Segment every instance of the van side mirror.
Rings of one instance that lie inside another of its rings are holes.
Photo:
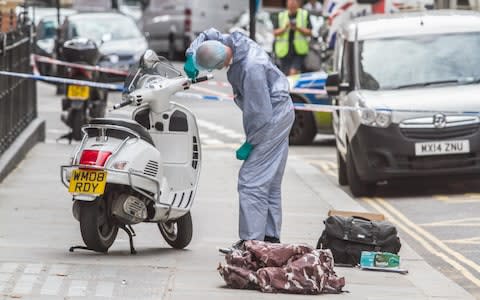
[[[337,96],[343,91],[350,91],[350,84],[348,83],[341,82],[340,77],[338,73],[332,73],[330,74],[329,74],[326,80],[325,87],[328,96]]]

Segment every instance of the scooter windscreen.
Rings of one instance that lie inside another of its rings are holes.
[[[131,68],[127,77],[125,81],[124,88],[124,95],[128,94],[142,86],[142,80],[141,80],[144,75],[154,75],[163,77],[167,79],[174,78],[182,76],[181,72],[172,65],[169,60],[161,56],[160,57],[155,54],[155,52],[149,49],[145,52],[140,61],[140,62]]]

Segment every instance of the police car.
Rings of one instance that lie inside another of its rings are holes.
[[[327,75],[324,71],[312,72],[288,76],[290,87],[290,95],[294,103],[314,104],[331,105],[331,100],[325,92],[325,82]],[[317,133],[326,134],[333,134],[332,121],[332,114],[329,112],[315,112],[295,110],[295,120],[289,138],[290,145],[304,145],[311,144]]]
[[[338,180],[341,185],[349,185],[353,196],[368,196],[375,192],[376,182],[405,177],[466,174],[479,174],[480,170],[480,78],[480,14],[475,12],[445,11],[430,11],[426,12],[385,16],[379,15],[355,19],[343,27],[337,38],[334,59],[335,72],[328,76],[326,86],[328,94],[333,97],[333,102],[341,109],[333,114],[333,123],[336,140],[338,165]]]

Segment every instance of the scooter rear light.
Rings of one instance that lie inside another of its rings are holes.
[[[90,150],[83,150],[82,155],[81,155],[79,164],[81,165],[92,166],[104,166],[108,158],[111,156],[112,152],[108,151]]]

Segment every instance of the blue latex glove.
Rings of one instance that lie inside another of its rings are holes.
[[[194,79],[198,76],[199,72],[195,66],[195,65],[192,54],[188,54],[186,58],[186,61],[184,65],[184,70],[187,75],[190,79]]]
[[[236,152],[236,158],[239,160],[247,160],[250,154],[253,149],[253,145],[247,142],[245,142]]]

